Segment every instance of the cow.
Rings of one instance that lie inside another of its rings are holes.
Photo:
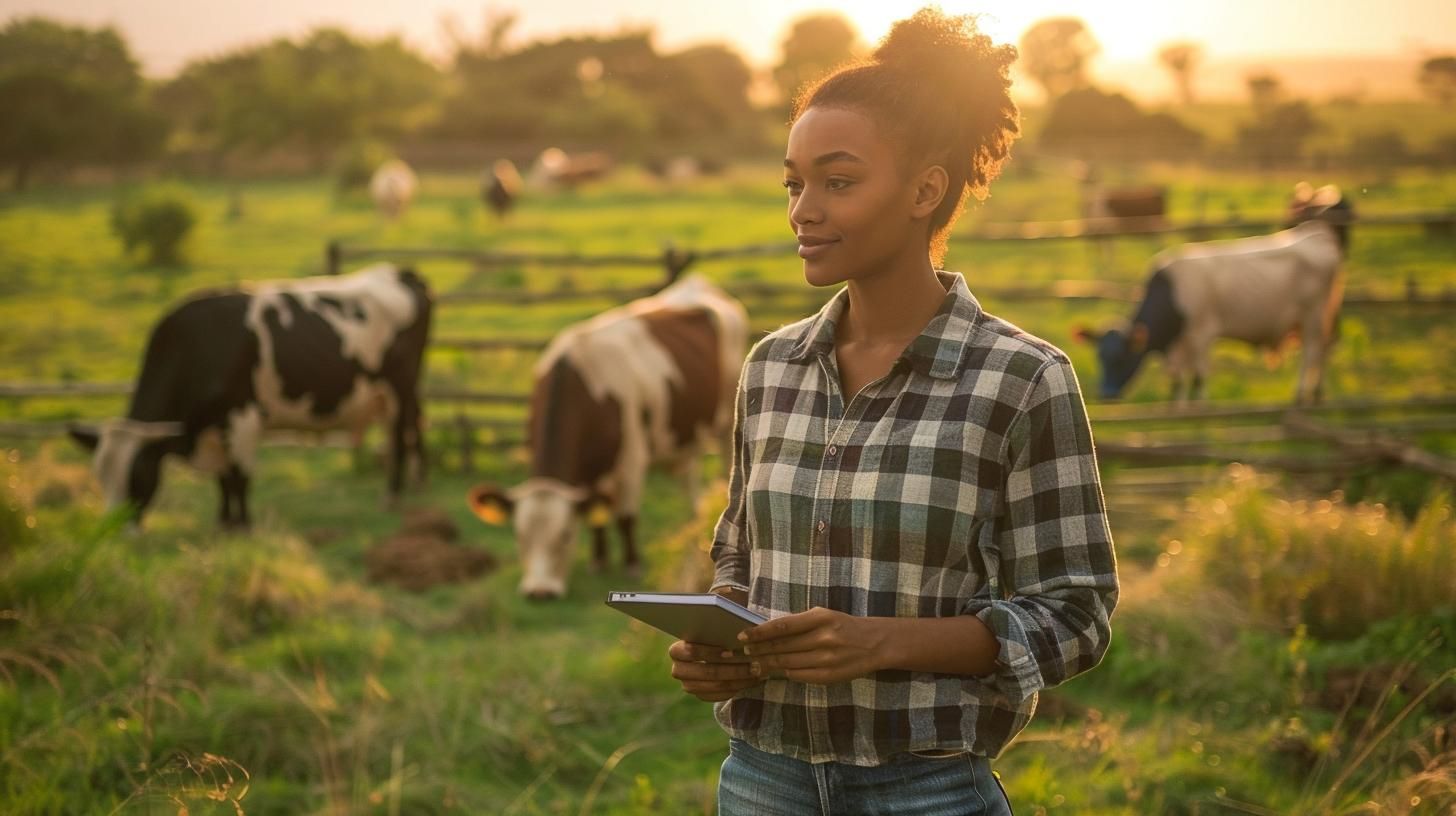
[[[1100,396],[1110,400],[1120,395],[1148,353],[1163,353],[1173,380],[1173,399],[1186,401],[1185,376],[1191,374],[1191,395],[1201,398],[1208,373],[1213,342],[1220,337],[1237,339],[1273,351],[1294,333],[1301,342],[1303,350],[1295,403],[1313,403],[1321,398],[1324,365],[1335,337],[1343,290],[1342,264],[1348,250],[1348,222],[1354,210],[1333,185],[1314,190],[1303,182],[1296,186],[1288,215],[1292,226],[1274,234],[1233,240],[1187,244],[1154,256],[1142,299],[1128,327],[1096,333],[1079,328],[1076,338],[1096,344],[1101,369]]]
[[[609,154],[598,151],[569,154],[559,148],[551,147],[541,151],[528,173],[528,185],[535,189],[561,188],[574,190],[583,183],[603,177],[613,169],[614,161]]]
[[[168,312],[151,331],[127,416],[93,426],[71,425],[70,436],[94,453],[93,468],[109,510],[126,504],[137,527],[159,487],[163,460],[172,455],[183,459],[202,472],[216,475],[221,492],[220,522],[226,529],[249,526],[247,495],[261,433],[270,429],[323,430],[347,427],[358,438],[373,420],[389,421],[391,458],[389,495],[399,496],[406,459],[420,476],[424,467],[418,382],[431,322],[432,300],[424,280],[411,269],[381,263],[348,275],[263,283],[244,289],[201,292]]]
[[[512,207],[519,196],[523,185],[520,175],[515,165],[507,159],[498,159],[482,177],[480,192],[483,203],[493,211],[497,218],[503,218]]]
[[[413,200],[418,186],[417,177],[408,164],[398,159],[392,159],[385,162],[377,168],[370,181],[370,190],[371,196],[380,213],[388,220],[396,220],[403,214]]]
[[[634,529],[648,467],[656,462],[674,465],[695,500],[698,454],[710,443],[722,445],[731,432],[733,395],[747,344],[747,318],[743,306],[704,279],[691,275],[652,296],[627,304],[565,329],[553,339],[535,366],[528,427],[530,470],[525,482],[507,490],[488,483],[471,488],[467,500],[474,513],[490,525],[512,521],[524,570],[519,589],[528,599],[543,600],[565,596],[574,554],[579,515],[585,517],[594,534],[593,565],[598,571],[607,567],[606,529],[614,520],[623,542],[625,567],[631,574],[640,572]]]

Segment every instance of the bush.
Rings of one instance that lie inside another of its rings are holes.
[[[122,240],[125,253],[130,254],[138,248],[145,250],[145,262],[150,265],[176,266],[181,264],[183,242],[197,222],[196,207],[184,190],[169,186],[151,188],[136,196],[123,199],[114,205],[111,216],[112,231]]]
[[[1435,493],[1412,522],[1378,504],[1346,504],[1338,494],[1323,500],[1288,501],[1266,494],[1264,480],[1246,468],[1236,468],[1231,485],[1199,499],[1198,524],[1187,542],[1205,578],[1243,601],[1254,615],[1271,618],[1291,631],[1303,624],[1314,637],[1347,638],[1361,635],[1372,623],[1400,615],[1426,615],[1456,605],[1456,562],[1449,557],[1449,542],[1456,539],[1456,523],[1449,494]]]
[[[390,150],[379,142],[367,140],[353,142],[339,151],[334,164],[334,176],[337,190],[341,193],[367,189],[376,169],[395,156]]]

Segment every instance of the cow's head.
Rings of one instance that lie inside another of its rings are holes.
[[[1342,253],[1348,254],[1349,223],[1354,214],[1353,208],[1335,185],[1325,185],[1317,189],[1305,182],[1299,182],[1295,187],[1290,200],[1286,227],[1317,219],[1330,223],[1337,236]]]
[[[1101,371],[1099,386],[1099,395],[1104,401],[1118,398],[1136,373],[1147,353],[1148,339],[1148,327],[1141,323],[1135,323],[1126,330],[1116,328],[1103,331],[1094,331],[1084,328],[1076,328],[1072,334],[1077,340],[1095,345]]]
[[[182,424],[173,422],[147,422],[125,419],[107,420],[98,426],[72,425],[68,428],[69,435],[86,449],[94,452],[92,469],[100,485],[107,512],[123,506],[128,508],[134,522],[139,524],[143,514],[153,499],[160,483],[162,460],[167,454],[179,452],[183,434]]]
[[[518,550],[523,570],[519,591],[531,600],[559,599],[566,594],[567,580],[573,565],[580,517],[586,515],[593,526],[605,526],[611,515],[605,498],[579,487],[574,487],[554,479],[537,478],[529,480],[513,488],[503,489],[495,485],[478,485],[469,491],[467,501],[474,514],[488,524],[513,523]]]

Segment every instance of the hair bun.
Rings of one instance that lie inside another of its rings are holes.
[[[872,55],[875,60],[888,68],[931,77],[953,79],[984,69],[988,62],[1005,69],[1015,57],[1015,50],[1009,46],[996,47],[988,36],[980,32],[974,15],[948,16],[935,6],[919,9],[912,17],[896,22]]]

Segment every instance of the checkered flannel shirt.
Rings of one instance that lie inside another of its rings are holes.
[[[817,315],[773,332],[753,348],[743,369],[737,397],[729,503],[717,525],[711,552],[716,568],[714,585],[747,588],[750,608],[772,617],[824,607],[859,616],[929,617],[976,614],[996,636],[1000,650],[993,674],[972,676],[891,670],[836,684],[814,685],[774,677],[714,707],[723,729],[759,749],[812,762],[882,765],[895,752],[960,749],[994,757],[1027,725],[1039,692],[1095,666],[1106,650],[1118,583],[1090,430],[1075,374],[1061,350],[983,311],[959,274],[939,273],[948,294],[937,314],[886,374],[844,404],[834,352],[835,325],[849,300],[842,290]]]

